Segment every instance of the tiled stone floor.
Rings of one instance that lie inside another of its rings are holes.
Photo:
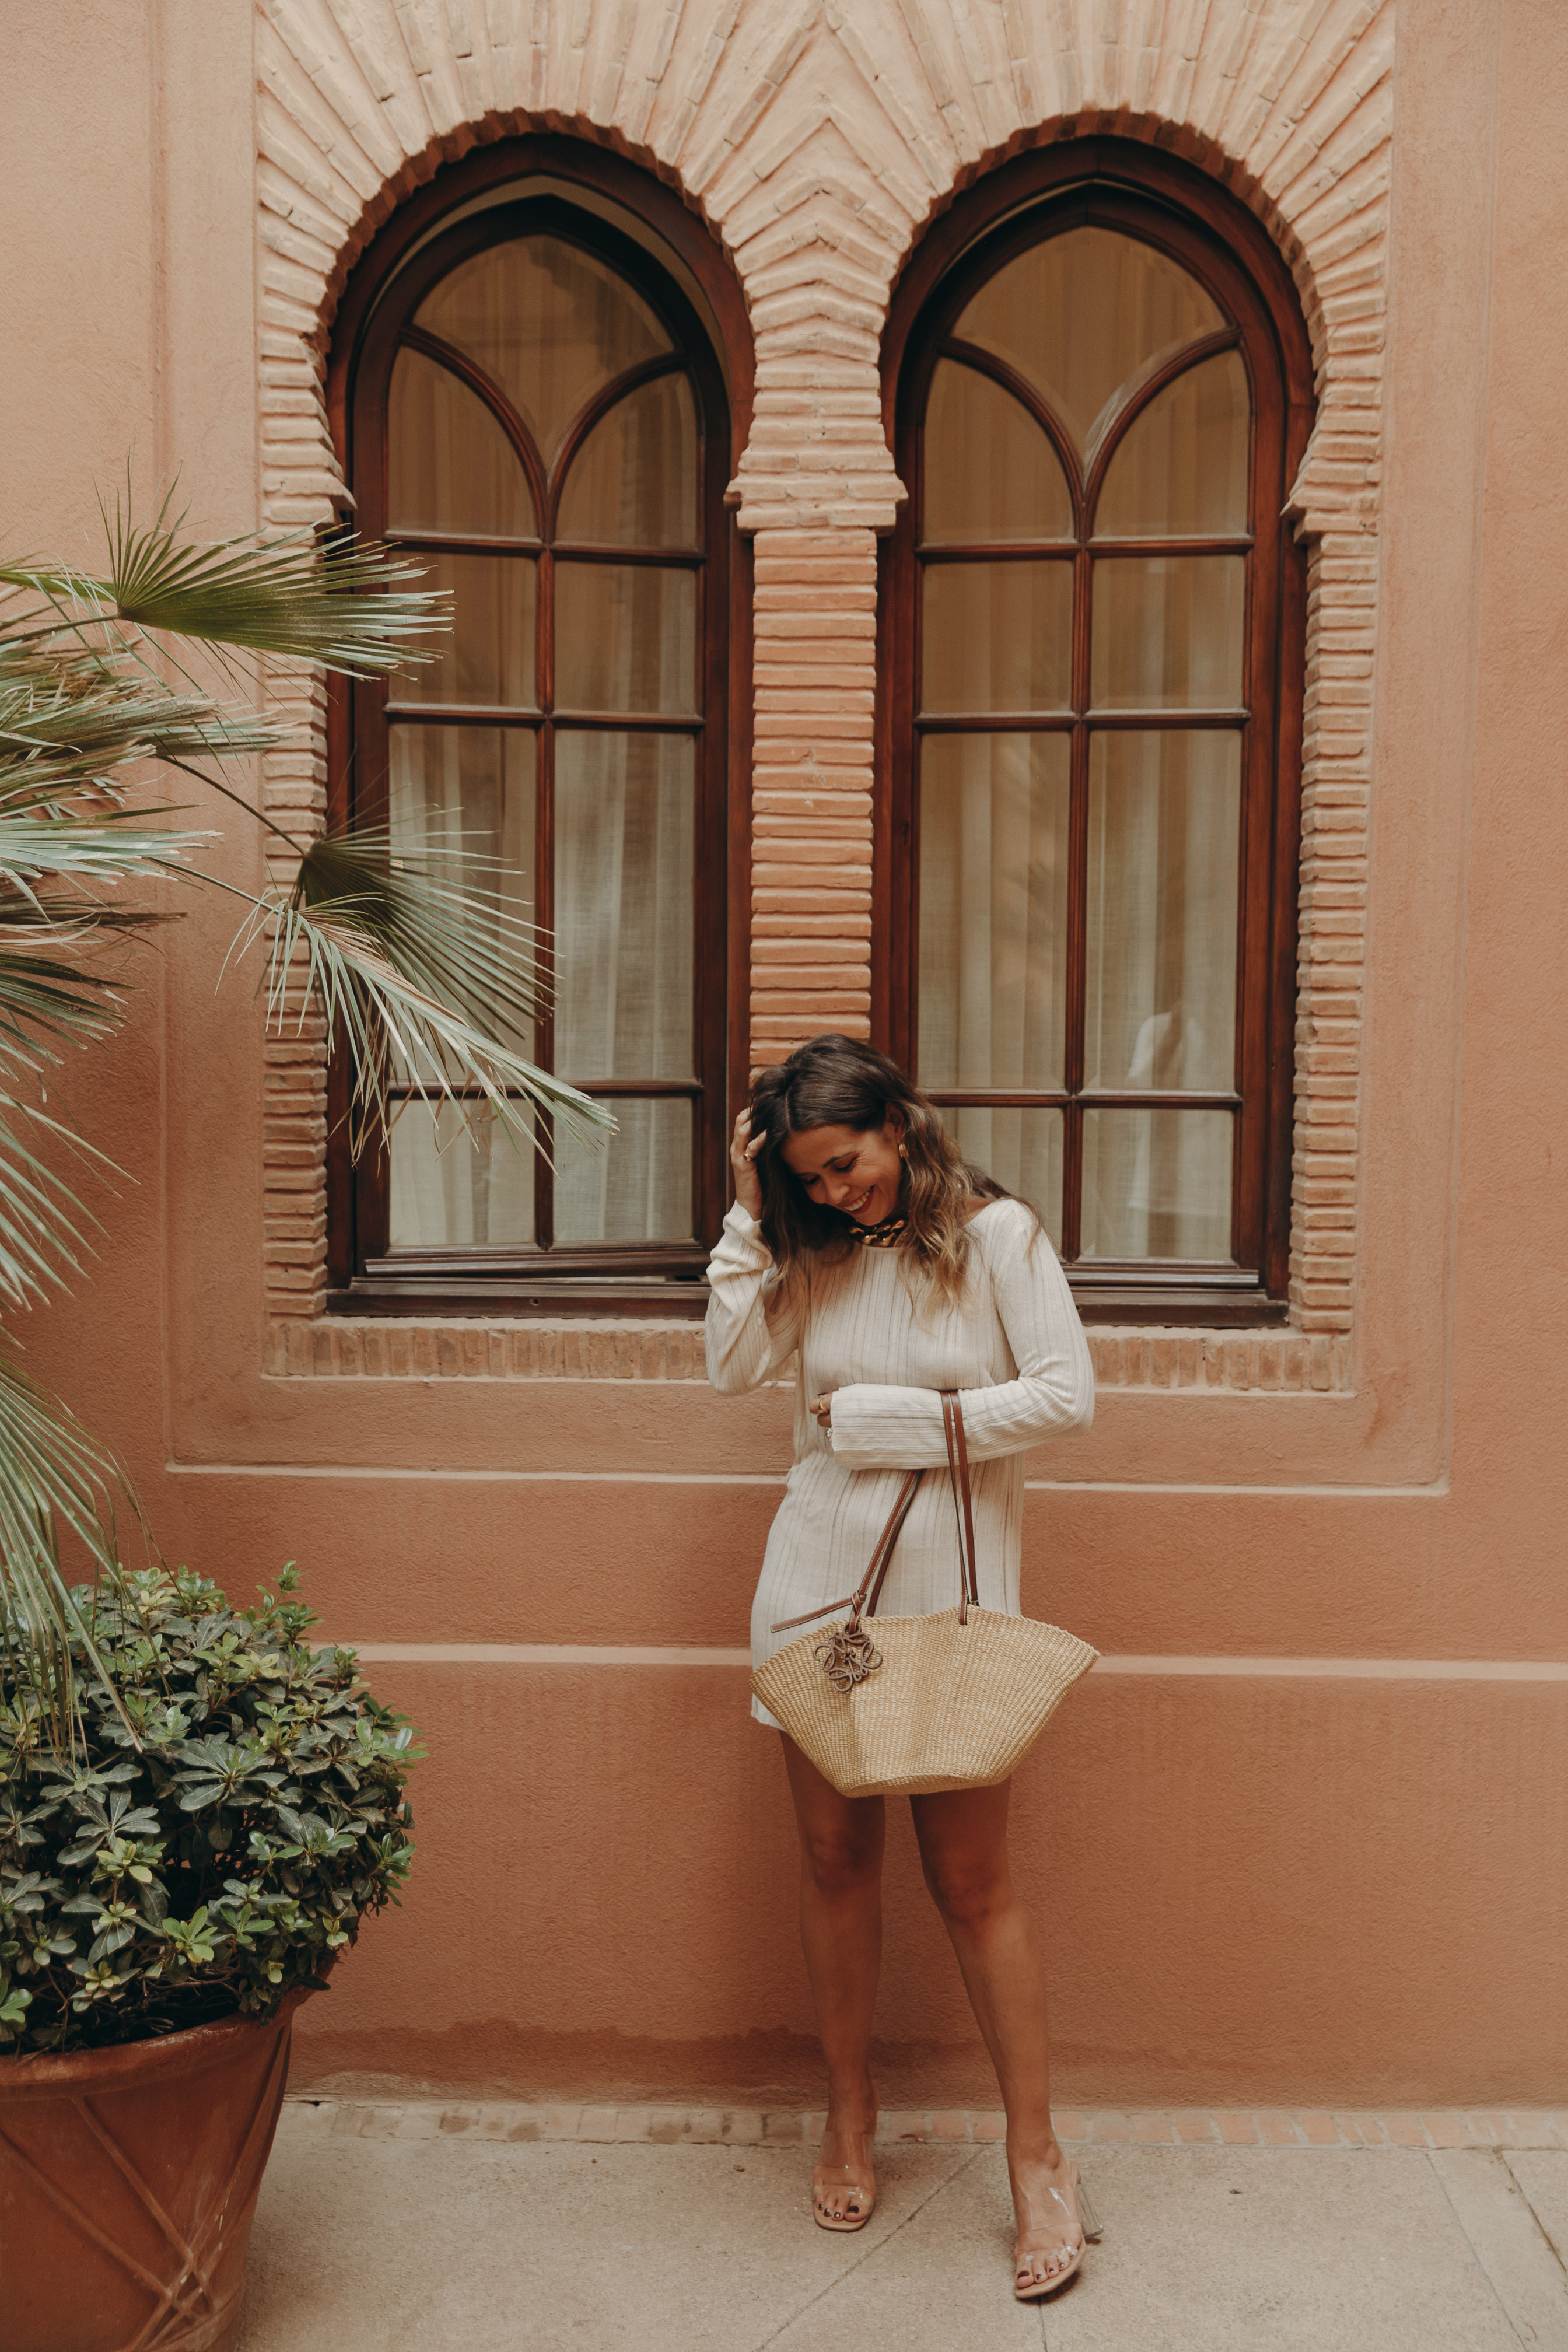
[[[1010,2294],[1011,2220],[999,2116],[953,2113],[884,2116],[878,2209],[864,2233],[832,2237],[811,2227],[807,2198],[816,2117],[742,2110],[289,2101],[258,2208],[240,2352],[1568,2352],[1568,2116],[1559,2113],[1058,2113],[1058,2126],[1089,2178],[1106,2230],[1076,2281],[1044,2306],[1018,2307]]]

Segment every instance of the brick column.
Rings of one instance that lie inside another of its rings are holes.
[[[327,1043],[325,1023],[315,1006],[304,1010],[302,986],[289,988],[280,1022],[268,1029],[264,1049],[263,1206],[265,1281],[268,1314],[274,1318],[312,1318],[321,1311],[326,1288],[327,1246],[325,1183]],[[298,842],[309,841],[321,830],[325,817],[326,689],[322,674],[298,664],[274,663],[269,668],[270,706],[294,730],[292,739],[264,754],[263,807],[274,824]],[[288,887],[295,866],[283,845],[269,838],[268,880]]]
[[[1372,679],[1377,571],[1376,541],[1365,533],[1330,531],[1314,546],[1309,574],[1309,670],[1304,729],[1290,1280],[1292,1319],[1306,1331],[1340,1332],[1349,1329],[1353,1298],[1360,1060],[1367,873]]]
[[[868,529],[847,528],[833,532],[773,528],[757,532],[755,545],[755,658],[751,1039],[753,1066],[779,1059],[804,1039],[830,1027],[861,1037],[869,1034],[871,896],[871,775],[875,671],[876,541]]]

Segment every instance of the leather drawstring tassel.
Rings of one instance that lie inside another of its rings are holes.
[[[879,1668],[883,1661],[858,1615],[836,1630],[829,1639],[816,1645],[813,1653],[833,1689],[845,1696]]]

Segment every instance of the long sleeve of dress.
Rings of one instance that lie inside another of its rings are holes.
[[[1017,1206],[1005,1218],[996,1215],[977,1276],[990,1279],[993,1299],[1017,1370],[1014,1380],[961,1391],[968,1454],[975,1462],[990,1461],[1022,1451],[1051,1434],[1089,1427],[1094,1413],[1094,1381],[1088,1345],[1067,1281],[1051,1244],[1026,1211]],[[936,1390],[862,1384],[841,1387],[833,1393],[830,1438],[836,1459],[850,1469],[926,1467],[946,1463],[940,1395]]]
[[[786,1308],[768,1284],[774,1265],[757,1223],[737,1202],[731,1209],[707,1269],[710,1293],[705,1321],[705,1355],[710,1383],[722,1394],[742,1393],[763,1384],[788,1360],[798,1343],[801,1317],[797,1308]]]

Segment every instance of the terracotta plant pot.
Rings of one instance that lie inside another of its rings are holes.
[[[157,2040],[63,2056],[0,2059],[0,2339],[6,2352],[226,2352],[237,2334],[249,2229],[286,2084],[295,1995],[268,2024],[235,2019]]]

